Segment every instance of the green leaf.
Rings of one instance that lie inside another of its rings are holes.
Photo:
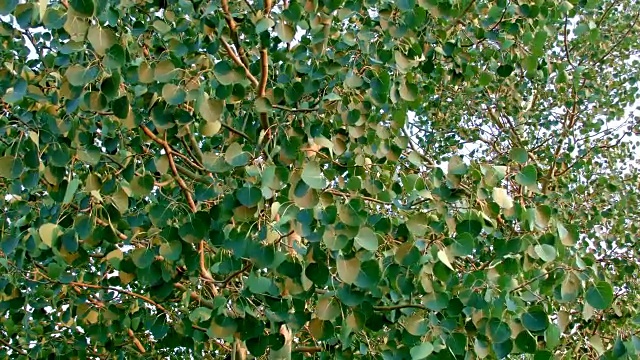
[[[556,259],[557,254],[556,249],[552,245],[546,244],[543,244],[539,245],[535,245],[534,248],[535,253],[544,261],[546,262],[550,262]]]
[[[228,148],[225,154],[225,161],[230,165],[236,167],[242,166],[246,165],[249,161],[251,157],[249,153],[244,151],[239,143],[232,143]]]
[[[216,64],[213,69],[217,80],[223,85],[230,85],[238,82],[243,78],[232,66],[229,62],[223,60],[217,63]]]
[[[609,308],[613,301],[614,295],[612,285],[604,281],[600,281],[588,287],[585,294],[585,298],[589,305],[596,309],[600,310],[604,310]]]
[[[143,197],[149,195],[154,186],[154,179],[152,175],[148,175],[141,176],[136,176],[132,179],[131,184],[131,189],[134,195],[138,197]]]
[[[517,162],[521,164],[525,164],[527,162],[528,158],[528,153],[525,149],[521,148],[512,148],[510,151],[510,156],[512,160]]]
[[[329,270],[325,265],[318,263],[310,263],[305,270],[305,276],[310,280],[317,286],[324,286],[329,279],[329,274],[330,276]]]
[[[471,235],[473,237],[477,236],[481,233],[482,229],[482,225],[479,221],[473,220],[464,220],[462,221],[456,225],[456,232],[460,234],[466,233]]]
[[[521,318],[522,324],[526,329],[532,332],[536,332],[543,331],[549,326],[549,321],[548,316],[542,309],[534,308],[523,314]]]
[[[79,15],[87,17],[93,16],[95,9],[95,4],[93,0],[69,0],[69,4],[72,9]]]
[[[378,241],[376,233],[372,229],[368,227],[362,227],[359,231],[355,238],[355,242],[361,247],[367,250],[372,251],[376,251],[378,247]]]
[[[336,261],[338,275],[342,281],[348,284],[354,283],[360,271],[360,261],[356,258],[346,259],[340,255]]]
[[[332,321],[341,316],[341,308],[336,298],[330,297],[326,297],[319,300],[316,307],[316,314],[319,319],[324,320],[330,320]]]
[[[65,76],[71,85],[79,87],[82,87],[93,81],[98,77],[99,71],[97,67],[93,67],[86,68],[80,65],[72,65],[65,71]]]
[[[111,104],[111,108],[115,116],[121,119],[125,119],[129,116],[130,106],[129,101],[126,95],[114,100]]]
[[[11,14],[19,3],[19,1],[17,0],[8,0],[0,2],[0,16],[6,16]]]
[[[189,320],[196,324],[201,322],[205,322],[211,318],[212,313],[211,309],[204,307],[199,307],[195,309],[189,314]]]
[[[236,191],[236,196],[238,200],[243,206],[250,207],[254,207],[259,204],[262,199],[262,193],[260,189],[255,187],[242,187]]]
[[[303,170],[301,176],[302,180],[310,187],[313,189],[317,189],[319,190],[325,188],[327,185],[326,181],[322,174],[322,171],[319,165],[316,161],[310,161],[303,166]]]
[[[500,65],[496,70],[496,74],[500,76],[501,77],[505,77],[503,78],[509,77],[514,70],[514,68],[512,65],[508,64],[502,64],[504,65]]]
[[[527,353],[535,353],[537,346],[537,342],[534,338],[529,332],[525,330],[520,332],[517,336],[515,340],[515,344],[522,352]]]
[[[87,38],[98,55],[104,56],[107,50],[116,43],[117,39],[116,35],[111,29],[97,25],[95,25],[90,27],[87,34]]]
[[[174,84],[168,83],[163,86],[162,91],[162,96],[168,104],[176,106],[182,104],[186,99],[186,92],[181,88]]]
[[[468,167],[464,162],[461,157],[457,156],[453,156],[449,161],[448,166],[448,171],[450,174],[457,175],[464,175],[468,172]]]
[[[501,343],[507,341],[511,335],[511,331],[509,326],[507,323],[503,322],[499,319],[495,318],[490,318],[487,324],[488,328],[488,333],[491,339],[495,343]]]
[[[419,360],[427,358],[434,350],[434,347],[432,343],[428,342],[423,342],[423,343],[412,347],[410,351],[411,359],[414,360]]]
[[[159,254],[165,258],[165,260],[172,261],[177,261],[181,258],[182,250],[182,244],[179,240],[175,240],[168,242],[161,245],[159,250]]]
[[[513,349],[513,343],[511,339],[507,339],[506,341],[497,343],[493,342],[492,347],[495,353],[497,358],[500,359],[506,358],[511,352]]]
[[[53,247],[56,241],[61,234],[62,230],[57,224],[49,223],[45,223],[39,227],[38,231],[41,241],[49,247]]]
[[[144,269],[150,267],[153,262],[155,258],[154,254],[151,250],[144,248],[139,248],[132,251],[131,255],[131,259],[137,268]]]
[[[537,184],[537,176],[538,176],[536,167],[533,165],[526,165],[517,175],[516,173],[515,179],[517,183],[523,186],[533,186]]]
[[[63,202],[63,204],[67,204],[71,202],[80,184],[80,180],[77,178],[75,178],[71,180],[67,186],[64,197]]]
[[[21,159],[10,156],[4,156],[0,158],[0,177],[11,179],[15,179],[19,177],[22,173],[24,169],[24,165]]]
[[[294,39],[295,32],[293,28],[294,27],[292,27],[283,21],[279,21],[276,25],[276,33],[280,40],[286,43],[291,43]]]

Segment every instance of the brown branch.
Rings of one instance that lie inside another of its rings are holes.
[[[144,354],[147,352],[146,351],[142,344],[137,338],[134,333],[131,329],[128,329],[128,334],[129,336],[132,340],[135,346],[140,353]]]
[[[194,201],[190,191],[181,176],[177,168],[173,158],[173,153],[171,148],[168,142],[157,137],[149,128],[144,125],[140,125],[140,127],[144,133],[164,148],[168,158],[170,167],[175,177],[187,200],[188,205],[193,213],[197,212],[197,207]]]
[[[199,268],[201,277],[205,279],[209,284],[210,289],[213,296],[218,296],[218,291],[214,283],[215,281],[212,275],[208,269],[205,262],[205,251],[204,247],[205,241],[201,240],[199,244]]]
[[[97,217],[95,219],[97,224],[101,226],[109,227],[113,228],[112,229],[118,237],[119,238],[122,240],[126,240],[129,238],[125,234],[116,229],[108,223]]]
[[[403,309],[408,308],[412,308],[424,310],[428,310],[429,309],[425,306],[420,304],[396,304],[398,305],[380,306],[373,306],[374,311],[389,311]]]
[[[594,66],[598,65],[600,63],[613,52],[620,43],[625,40],[630,33],[635,27],[636,24],[640,18],[640,13],[639,11],[633,22],[628,28],[627,30],[615,44],[601,57],[592,65]]]
[[[385,205],[390,205],[391,203],[385,201],[370,197],[366,196],[358,195],[361,199],[372,202]],[[332,194],[345,197],[354,197],[349,194],[337,190],[331,189],[326,189],[325,191]]]
[[[161,139],[152,132],[149,128],[144,125],[140,125],[140,127],[145,133],[148,137],[158,144],[164,147],[167,155],[171,154],[177,156],[181,158],[191,166],[199,170],[204,170],[203,167],[195,163],[187,156],[174,149],[166,140]]]
[[[203,162],[203,158],[204,156],[201,149],[200,150],[200,146],[195,138],[194,134],[191,131],[189,126],[188,124],[185,128],[189,137],[190,142],[194,152],[195,152],[195,157],[201,165]]]
[[[254,266],[252,262],[248,262],[243,268],[231,274],[224,280],[218,283],[221,283],[223,287],[225,287],[236,277],[242,274],[247,271]]]
[[[248,68],[249,64],[248,60],[243,48],[240,45],[239,38],[237,32],[237,25],[231,14],[229,9],[228,0],[221,0],[221,6],[223,11],[223,15],[228,26],[230,31],[230,35],[236,49],[239,55],[239,57],[243,65]]]
[[[304,112],[302,113],[318,111],[320,109],[316,107],[312,108],[291,108],[280,105],[275,104],[271,106],[273,107],[272,108],[290,112]]]
[[[222,127],[226,129],[230,132],[240,136],[249,141],[249,142],[253,142],[253,140],[247,135],[241,131],[237,130],[232,127],[228,125],[223,122],[220,122]]]
[[[27,351],[20,349],[14,346],[7,341],[3,339],[0,339],[0,343],[4,345],[14,351],[22,355],[29,357]]]
[[[191,299],[208,308],[213,309],[214,309],[214,306],[212,302],[206,299],[204,299],[198,294],[192,291],[191,290],[189,295]],[[183,284],[179,283],[174,283],[174,287],[184,292],[188,291],[188,290]]]
[[[258,81],[251,73],[249,69],[240,59],[235,53],[226,40],[221,38],[220,40],[223,45],[229,56],[235,64],[243,68],[247,77],[251,82],[254,86],[258,86]]]
[[[514,288],[509,291],[510,293],[513,292],[517,291],[527,286],[535,281],[540,279],[549,275],[555,271],[561,269],[561,267],[557,267],[548,271],[533,277],[533,278]]]
[[[462,21],[462,19],[475,3],[475,0],[471,0],[469,4],[467,6],[455,20],[451,22],[447,29],[447,32],[452,28],[457,25]]]
[[[79,282],[70,282],[69,285],[76,286],[84,288],[88,288],[106,290],[113,291],[131,296],[137,298],[146,302],[154,306],[168,315],[172,315],[169,311],[161,305],[150,298],[146,296],[126,290],[115,287],[109,286],[104,286]],[[61,283],[59,284],[66,285]]]
[[[572,68],[575,68],[571,60],[570,53],[568,46],[567,35],[567,29],[568,17],[569,16],[565,15],[564,30],[564,46],[567,60],[569,64]]]
[[[261,56],[261,76],[258,88],[258,96],[263,97],[265,96],[268,77],[268,54],[266,48],[262,48],[260,52]]]
[[[260,81],[258,87],[258,97],[261,98],[265,96],[268,77],[268,54],[266,48],[262,48],[260,52],[261,56],[261,76]],[[262,130],[266,131],[269,127],[268,117],[267,113],[263,112],[260,115],[260,121]],[[265,0],[265,5],[266,7],[267,0]]]
[[[310,353],[310,354],[324,351],[325,350],[323,347],[317,346],[296,346],[292,351],[292,353]]]

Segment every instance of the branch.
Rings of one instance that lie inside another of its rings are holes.
[[[258,88],[258,97],[261,98],[265,96],[268,77],[268,56],[267,49],[263,47],[260,52],[261,58],[261,75],[260,82]],[[269,128],[268,116],[266,112],[262,112],[260,115],[260,121],[262,130],[268,130]],[[267,0],[265,0],[265,7],[267,4]]]
[[[199,170],[204,170],[203,167],[193,162],[190,158],[174,149],[166,140],[161,139],[157,136],[147,127],[141,124],[140,127],[145,133],[151,139],[158,144],[164,147],[167,155],[172,154],[177,156],[181,158],[191,166]],[[168,145],[168,150],[166,149]]]
[[[173,153],[171,148],[169,144],[166,140],[159,139],[149,128],[144,125],[140,125],[140,127],[146,135],[151,138],[160,145],[164,147],[166,153],[168,158],[170,167],[176,179],[186,198],[190,208],[193,213],[197,212],[197,207],[194,201],[190,191],[184,181],[180,176],[180,174],[176,167],[173,157]]]
[[[218,291],[214,283],[215,281],[210,272],[207,268],[205,261],[205,251],[204,247],[205,241],[201,240],[199,244],[199,266],[200,274],[209,284],[210,289],[213,296],[218,296]]]
[[[510,290],[509,292],[514,292],[519,290],[527,286],[535,281],[540,279],[549,275],[555,271],[561,269],[561,267],[557,267],[534,277],[520,285]]]
[[[240,136],[245,139],[249,141],[249,142],[253,142],[253,140],[247,135],[241,131],[237,130],[221,121],[220,124],[221,122],[222,127],[226,129],[230,132]]]
[[[221,0],[221,5],[223,12],[224,17],[226,21],[230,31],[230,35],[233,42],[239,55],[241,61],[244,67],[248,68],[249,63],[243,48],[240,45],[239,38],[237,32],[237,25],[231,14],[229,9],[228,0]]]
[[[253,76],[248,68],[240,59],[234,52],[230,46],[225,39],[221,38],[220,40],[228,54],[234,63],[239,66],[243,68],[247,77],[251,82],[254,86],[258,86],[258,80]]]
[[[359,195],[359,197],[363,199],[364,200],[369,201],[380,204],[386,205],[390,205],[393,203],[391,203],[371,197]],[[330,189],[326,189],[325,191],[332,194],[341,196],[346,197],[352,197],[350,194],[342,192],[338,190]]]
[[[204,156],[200,148],[200,146],[195,138],[194,134],[191,131],[189,126],[188,124],[185,128],[185,129],[189,138],[191,146],[196,155],[194,157],[197,161],[200,166],[203,162],[203,158]]]
[[[420,304],[396,304],[398,305],[382,306],[373,306],[374,311],[389,311],[402,309],[407,308],[412,308],[424,310],[428,310],[429,309],[425,306]]]
[[[471,0],[469,4],[467,6],[461,13],[448,27],[446,31],[448,32],[449,30],[458,24],[475,3],[475,0]]]
[[[101,226],[109,227],[113,228],[112,229],[118,237],[119,238],[122,240],[126,240],[128,239],[127,235],[126,235],[113,227],[110,223],[108,223],[97,217],[95,219],[97,224]]]
[[[137,338],[134,333],[131,329],[128,329],[128,334],[129,336],[132,340],[138,351],[143,354],[147,352],[141,343]]]
[[[296,346],[292,351],[292,353],[314,353],[321,352],[325,350],[323,347],[317,346]]]
[[[212,302],[208,300],[204,299],[198,294],[192,291],[190,291],[190,298],[195,301],[199,302],[202,305],[208,308],[213,309],[215,308]],[[188,290],[183,284],[179,283],[174,283],[174,287],[184,292],[188,291]]]
[[[3,339],[0,339],[0,343],[4,345],[14,351],[22,355],[29,357],[27,351],[20,349],[14,346],[7,341]]]
[[[79,287],[106,290],[113,291],[131,296],[137,298],[146,302],[154,306],[165,313],[170,316],[172,314],[168,310],[158,303],[146,296],[126,290],[115,287],[109,286],[104,286],[92,284],[88,284],[80,282],[71,282],[67,285],[78,286]],[[59,284],[64,285],[68,284],[61,283]]]
[[[291,108],[275,104],[277,105],[272,105],[272,108],[290,112],[302,112],[306,113],[307,112],[312,112],[317,111],[320,109],[316,107],[312,108]]]
[[[567,29],[568,17],[569,16],[565,15],[564,30],[564,46],[567,60],[569,64],[572,68],[575,68],[571,60],[570,53],[568,46],[567,37]]]
[[[249,270],[253,265],[254,264],[250,262],[246,265],[241,269],[231,274],[224,280],[218,283],[221,283],[223,287],[225,287],[236,277]]]
[[[595,66],[602,62],[605,58],[611,54],[620,43],[626,39],[629,34],[634,28],[640,17],[640,12],[638,12],[632,24],[616,43],[600,58],[592,65]]]

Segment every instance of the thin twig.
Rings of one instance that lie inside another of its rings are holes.
[[[312,108],[291,108],[284,106],[275,104],[271,106],[273,107],[272,108],[290,112],[304,112],[302,113],[318,111],[320,109],[316,107]]]
[[[79,282],[70,282],[69,285],[85,288],[99,289],[113,291],[131,296],[137,298],[146,302],[154,306],[168,315],[172,315],[168,310],[158,303],[146,296],[126,290],[115,287],[109,286],[104,286]],[[60,283],[64,286],[65,284]]]
[[[385,201],[370,197],[366,196],[358,195],[358,197],[364,200],[369,201],[380,204],[387,205],[391,205],[391,203]],[[354,197],[350,195],[350,194],[342,192],[338,190],[332,189],[326,189],[325,191],[332,194],[345,197]]]
[[[247,77],[251,82],[254,86],[258,86],[258,80],[253,76],[248,68],[235,53],[231,47],[225,39],[221,38],[220,40],[223,45],[229,56],[235,64],[243,68]]]
[[[149,128],[144,125],[140,125],[140,127],[144,133],[164,148],[169,162],[170,167],[175,177],[187,200],[188,205],[193,213],[197,212],[197,207],[192,197],[191,192],[182,178],[179,172],[176,167],[173,157],[173,153],[170,146],[166,140],[159,139]]]
[[[564,46],[567,60],[569,64],[572,68],[575,68],[571,60],[570,53],[568,46],[567,35],[567,29],[568,17],[569,16],[565,15],[564,30],[564,34],[563,38],[564,42]]]
[[[640,17],[640,11],[639,11],[634,20],[632,24],[629,26],[627,30],[615,44],[601,57],[592,65],[594,66],[598,65],[600,63],[613,52],[620,43],[625,40],[631,31],[634,30],[635,26],[638,21]]]
[[[247,271],[254,266],[252,262],[248,262],[243,268],[229,275],[225,280],[221,281],[222,287],[226,287],[234,278],[242,274]]]
[[[396,304],[398,305],[380,306],[373,306],[374,311],[389,311],[402,309],[407,308],[413,308],[417,309],[428,310],[429,309],[425,306],[420,304]]]
[[[27,351],[20,349],[14,346],[8,342],[3,339],[0,339],[0,343],[4,345],[14,351],[22,355],[29,357]]]
[[[190,142],[193,150],[200,165],[201,164],[203,163],[203,158],[204,156],[201,149],[200,150],[200,146],[195,138],[195,136],[191,131],[188,125],[185,128],[189,137]]]
[[[241,131],[237,130],[232,127],[228,125],[223,122],[220,122],[223,128],[227,129],[230,132],[240,136],[245,139],[249,141],[249,142],[253,142],[253,140],[247,135]]]
[[[235,46],[241,60],[245,67],[249,67],[249,63],[243,48],[242,48],[240,44],[239,39],[237,32],[237,25],[229,9],[228,0],[221,0],[221,6],[223,11],[223,15],[227,24],[229,28],[231,38]]]

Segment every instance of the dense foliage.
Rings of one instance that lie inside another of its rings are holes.
[[[0,358],[155,358],[490,359],[625,359],[640,355],[639,211],[635,135],[640,123],[630,110],[638,98],[640,2],[633,0],[281,0],[211,0],[0,0],[0,203]]]

